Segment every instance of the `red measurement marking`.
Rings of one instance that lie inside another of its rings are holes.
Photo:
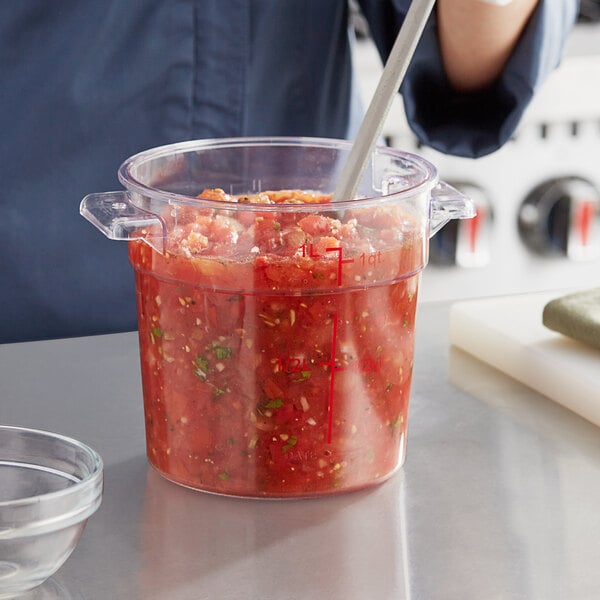
[[[335,247],[333,248],[326,248],[326,252],[337,252],[338,254],[337,282],[338,286],[342,286],[342,268],[343,264],[354,263],[354,259],[343,259],[343,247]]]
[[[333,415],[333,402],[334,398],[335,376],[336,372],[345,370],[345,368],[336,365],[337,335],[338,321],[338,315],[336,311],[333,315],[333,325],[331,359],[328,361],[319,362],[321,366],[329,366],[331,370],[329,392],[327,409],[328,413],[328,418],[327,443],[331,443],[332,437]]]
[[[275,362],[279,371],[289,374],[302,374],[311,372],[307,359],[304,357],[286,356],[284,357],[278,357]]]
[[[336,252],[338,255],[337,282],[338,286],[342,286],[342,265],[349,263],[354,263],[355,259],[343,259],[343,247],[325,248],[325,252]],[[300,249],[303,257],[315,258],[319,258],[322,256],[315,252],[312,242],[308,244],[301,244]],[[362,258],[364,263],[364,255]]]
[[[349,363],[347,367],[348,370],[360,373],[365,373],[377,372],[381,370],[383,362],[383,358],[373,358],[368,356],[361,359],[356,359]]]
[[[589,242],[589,237],[591,225],[596,211],[596,204],[592,201],[585,201],[577,204],[575,215],[575,226],[579,232],[582,246],[587,246]]]
[[[302,252],[302,257],[319,258],[321,255],[314,252],[313,249],[313,244],[309,242],[308,246],[307,244],[302,244],[301,248]]]
[[[475,253],[477,245],[477,240],[480,227],[481,223],[482,215],[481,213],[482,209],[478,208],[475,216],[467,220],[466,224],[468,232],[469,248],[471,253]]]
[[[362,266],[369,266],[374,267],[378,264],[381,264],[383,261],[382,252],[380,251],[369,253],[363,253],[359,256],[360,262]]]

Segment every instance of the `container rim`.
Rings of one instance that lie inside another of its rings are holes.
[[[284,136],[259,136],[250,137],[211,138],[187,141],[164,145],[145,150],[129,157],[118,168],[118,179],[127,190],[143,196],[158,196],[171,202],[206,208],[224,207],[255,211],[291,211],[295,212],[307,210],[311,212],[318,208],[335,206],[341,208],[355,208],[373,203],[389,202],[391,198],[416,194],[434,186],[438,180],[438,172],[434,165],[427,160],[415,154],[380,145],[374,147],[373,154],[379,153],[398,158],[416,165],[424,175],[419,182],[400,191],[395,191],[391,193],[332,202],[318,202],[307,204],[250,204],[198,198],[193,196],[171,192],[145,184],[133,175],[133,169],[144,163],[173,154],[216,148],[231,148],[247,146],[285,146],[289,147],[305,145],[314,147],[351,150],[352,141],[332,138]]]
[[[63,497],[75,496],[99,486],[98,492],[87,504],[93,504],[102,493],[101,487],[103,476],[104,465],[101,456],[93,449],[87,445],[73,438],[52,432],[38,429],[7,425],[0,425],[0,433],[4,431],[10,432],[31,434],[41,438],[53,439],[83,452],[90,460],[92,466],[89,473],[66,488],[54,491],[16,499],[0,501],[0,510],[4,508],[21,507],[38,504]]]

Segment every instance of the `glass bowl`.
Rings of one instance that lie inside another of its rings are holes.
[[[78,441],[55,433],[12,426],[0,426],[0,598],[7,598],[35,588],[56,572],[71,554],[81,536],[87,520],[97,509],[101,503],[103,487],[103,464],[99,455],[92,449]]]

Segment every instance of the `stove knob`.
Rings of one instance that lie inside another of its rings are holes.
[[[473,267],[482,266],[488,263],[490,259],[490,244],[493,215],[491,204],[483,190],[475,184],[450,182],[452,186],[460,190],[472,200],[475,206],[476,214],[474,218],[461,220],[451,220],[430,239],[430,263],[440,265],[455,265],[463,267]]]
[[[563,177],[547,181],[534,188],[521,205],[518,217],[518,227],[521,238],[527,247],[535,253],[542,255],[564,256],[574,260],[591,260],[600,255],[600,193],[589,181],[579,177]]]

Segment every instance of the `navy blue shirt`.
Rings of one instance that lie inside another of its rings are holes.
[[[291,135],[344,137],[348,131],[352,74],[346,0],[98,0],[90,1],[4,0],[0,3],[0,166],[3,184],[0,199],[0,343],[131,330],[136,328],[133,279],[125,244],[107,240],[77,214],[79,202],[87,193],[120,188],[115,173],[123,159],[143,149],[187,139],[253,135]],[[558,64],[564,40],[575,17],[576,0],[543,0],[496,88],[472,97],[457,96],[448,88],[440,63],[434,16],[424,35],[402,90],[409,123],[422,141],[442,151],[474,157],[494,150],[508,139],[539,82]],[[382,56],[388,54],[408,5],[407,1],[361,1]]]

